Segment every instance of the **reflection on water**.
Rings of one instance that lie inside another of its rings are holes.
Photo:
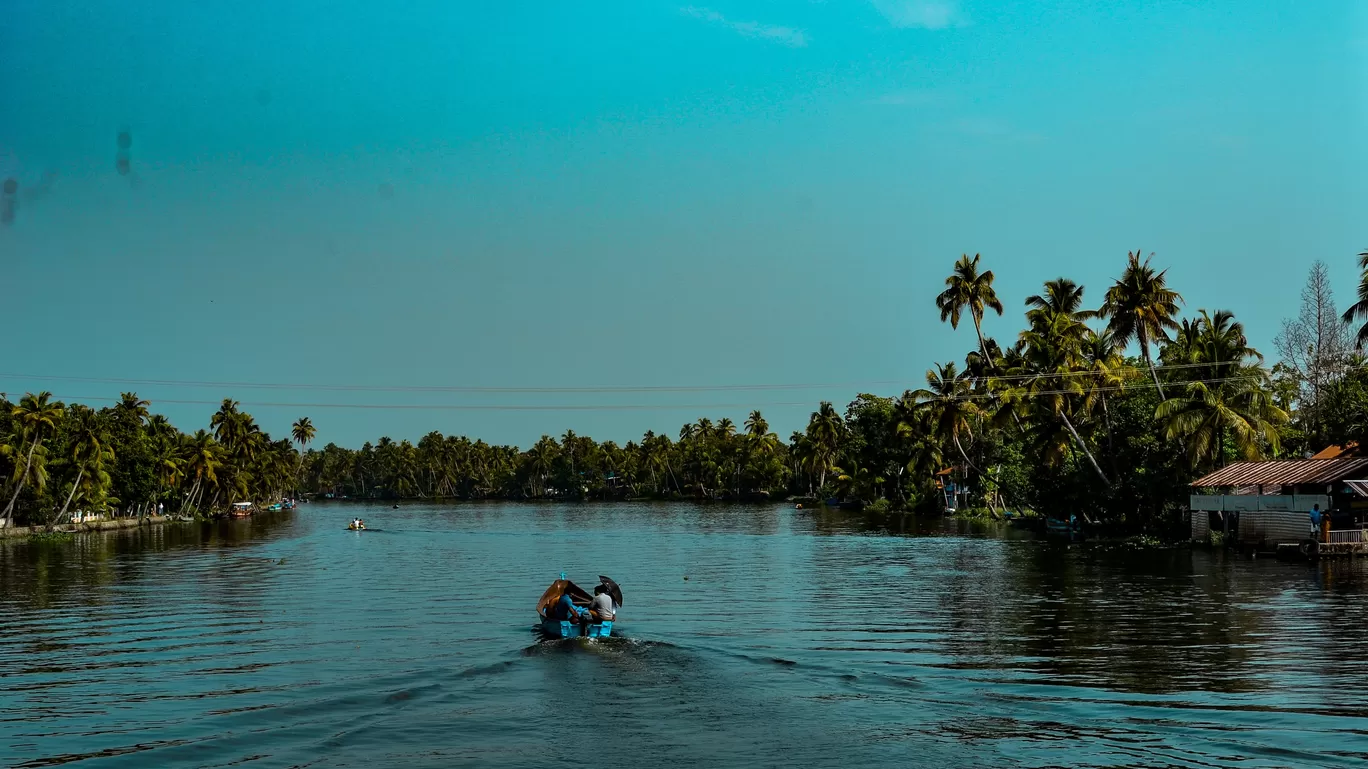
[[[1361,562],[1294,564],[1242,560],[1202,551],[1127,552],[1046,543],[968,526],[771,506],[483,504],[389,508],[317,504],[247,521],[106,533],[63,543],[0,543],[0,765],[34,767],[76,762],[83,766],[520,766],[593,762],[625,766],[1350,766],[1368,759],[1367,575]],[[534,601],[560,570],[585,583],[609,573],[625,587],[619,637],[602,642],[538,641],[532,631]],[[354,513],[381,530],[345,532]]]

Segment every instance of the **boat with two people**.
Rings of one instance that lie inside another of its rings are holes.
[[[537,604],[539,627],[543,634],[552,638],[605,638],[611,636],[616,614],[622,604],[622,592],[617,583],[607,576],[599,575],[600,584],[593,589],[593,595],[565,577],[562,572],[560,578],[553,582],[542,595]]]
[[[359,518],[354,518],[348,526],[348,530],[353,531],[359,531],[366,530],[366,526],[363,520]]]

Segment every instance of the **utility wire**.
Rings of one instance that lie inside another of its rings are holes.
[[[389,410],[434,411],[546,411],[705,411],[711,409],[743,409],[793,407],[811,407],[811,401],[779,401],[772,402],[717,403],[707,404],[388,404],[293,402],[239,402],[240,406],[259,408]],[[1085,392],[1069,389],[1030,390],[1014,394],[1010,399],[1027,399],[1060,395],[1083,395],[1089,393],[1111,393],[1155,388],[1154,384],[1143,378],[1132,383],[1093,388]],[[919,401],[923,403],[950,402],[1003,399],[1002,393],[967,393],[944,397],[932,395]],[[1255,375],[1246,375],[1168,382],[1170,389],[1175,390],[1191,384],[1213,384],[1259,378]],[[56,399],[78,402],[119,402],[117,398],[101,396],[57,395]],[[156,399],[155,403],[185,405],[219,405],[222,400]],[[1044,375],[1044,380],[1058,375]]]
[[[868,380],[860,382],[830,383],[800,383],[707,385],[529,387],[511,386],[310,384],[304,383],[213,381],[205,380],[147,379],[37,375],[17,373],[0,373],[0,380],[75,382],[140,386],[169,386],[180,387],[334,391],[353,392],[430,392],[488,394],[547,394],[556,393],[575,394],[738,391],[845,389],[906,384],[906,380]],[[1238,364],[1231,363],[1192,363],[1157,365],[1155,371],[1170,371]],[[1037,378],[1036,374],[1002,374],[976,378],[993,381],[1020,381]],[[1116,375],[1149,373],[1149,366],[1119,366],[1108,370]],[[1089,369],[1050,375],[1061,377],[1093,377],[1098,373]]]

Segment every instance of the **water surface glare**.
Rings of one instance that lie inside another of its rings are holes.
[[[249,521],[86,536],[67,543],[0,543],[0,765],[18,767],[523,767],[536,765],[842,767],[1241,767],[1362,766],[1368,758],[1368,580],[1363,563],[1287,564],[1229,558],[1199,550],[1139,552],[1061,545],[930,524],[773,507],[572,504],[360,505],[317,503]],[[586,585],[607,573],[624,586],[621,637],[602,642],[539,642],[532,633],[534,601],[561,570]],[[354,513],[380,529],[357,534],[344,529]]]

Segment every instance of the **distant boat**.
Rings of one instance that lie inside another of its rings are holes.
[[[243,518],[248,517],[252,514],[254,505],[250,502],[237,502],[232,504],[229,514],[231,518]]]

